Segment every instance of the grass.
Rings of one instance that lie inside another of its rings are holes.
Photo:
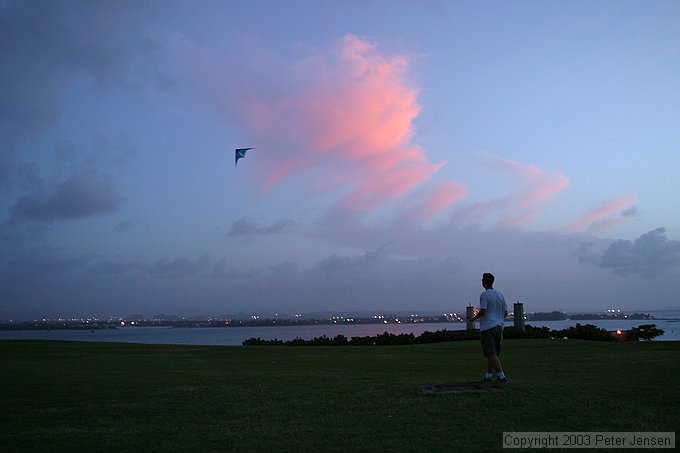
[[[478,382],[484,364],[477,341],[389,347],[216,347],[25,341],[0,341],[0,443],[3,451],[336,451],[500,451],[503,431],[675,431],[680,424],[680,395],[676,378],[680,375],[680,342],[606,343],[571,340],[506,340],[502,357],[510,382],[496,391],[479,393],[422,394],[417,387],[424,384]]]

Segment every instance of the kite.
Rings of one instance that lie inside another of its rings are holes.
[[[245,147],[247,148],[236,148],[235,151],[235,166],[237,166],[238,160],[245,157],[247,151],[255,148],[249,147]]]

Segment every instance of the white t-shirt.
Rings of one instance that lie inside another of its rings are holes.
[[[480,323],[480,330],[486,330],[498,326],[504,326],[505,311],[507,313],[507,305],[505,300],[503,294],[493,289],[486,289],[480,296],[480,309],[485,309],[486,311],[484,315],[479,319]]]

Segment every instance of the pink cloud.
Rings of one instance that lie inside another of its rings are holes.
[[[628,220],[628,217],[612,217],[613,215],[618,214],[632,206],[636,199],[634,195],[628,194],[606,203],[599,207],[586,213],[576,220],[560,229],[561,232],[585,232],[595,234],[612,228]]]
[[[591,235],[595,235],[612,229],[630,220],[630,218],[621,216],[619,217],[611,217],[595,223],[586,230],[585,229],[585,233]]]
[[[537,205],[556,195],[563,190],[569,185],[569,180],[565,175],[558,171],[548,172],[532,165],[523,164],[499,157],[487,152],[483,153],[492,160],[497,167],[505,172],[520,181],[518,185],[512,192],[513,204],[520,208],[530,208]]]
[[[467,195],[467,189],[461,185],[452,181],[444,183],[433,189],[421,191],[418,195],[421,200],[421,205],[417,210],[412,213],[411,217],[417,220],[428,220],[447,208]]]
[[[268,69],[267,74],[255,74],[251,82],[233,87],[218,95],[226,110],[240,112],[235,118],[254,138],[253,143],[266,158],[260,158],[254,172],[262,192],[300,175],[314,187],[325,186],[329,190],[341,190],[347,193],[341,203],[346,208],[361,211],[377,209],[389,200],[397,198],[428,181],[445,163],[433,163],[428,160],[423,149],[410,141],[414,133],[413,122],[419,113],[418,90],[409,80],[409,60],[405,56],[385,54],[373,43],[349,34],[334,45],[298,62]],[[216,68],[214,75],[218,84],[228,71]]]
[[[487,225],[492,223],[495,216],[506,209],[509,203],[507,198],[497,198],[492,200],[472,203],[461,207],[455,211],[451,218],[452,223],[459,225]]]
[[[500,225],[516,228],[522,228],[532,224],[542,212],[543,207],[548,200],[563,191],[569,184],[569,180],[565,175],[558,171],[549,172],[532,165],[528,165],[505,159],[488,152],[481,153],[491,162],[494,168],[517,182],[508,196],[504,196],[488,201],[478,202],[459,210],[453,217],[453,222],[468,223],[487,223],[493,219]],[[496,175],[489,175],[487,179],[492,183],[498,180]]]

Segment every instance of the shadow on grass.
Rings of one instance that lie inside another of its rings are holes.
[[[479,392],[485,392],[496,391],[500,389],[500,387],[482,383],[458,383],[454,384],[434,384],[420,385],[418,388],[421,392],[426,394],[439,393],[456,393]]]

